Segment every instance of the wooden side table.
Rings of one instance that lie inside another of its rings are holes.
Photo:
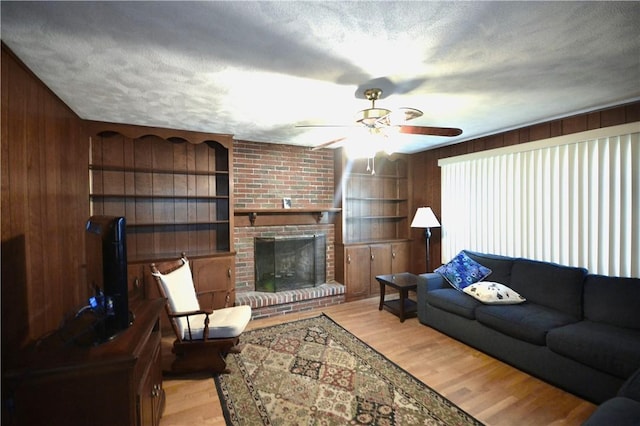
[[[408,298],[408,291],[416,291],[417,287],[418,277],[412,273],[403,272],[403,273],[375,276],[380,285],[380,296],[379,311],[385,307],[391,312],[398,316],[402,323],[408,316],[414,316],[417,312],[417,307],[416,302]],[[385,301],[385,288],[387,286],[397,289],[399,293],[399,299]]]

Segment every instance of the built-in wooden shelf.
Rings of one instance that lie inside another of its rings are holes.
[[[325,207],[310,207],[306,208],[238,208],[234,209],[234,215],[239,219],[245,216],[247,222],[252,226],[256,226],[256,223],[261,226],[291,225],[312,224],[316,224],[321,222],[325,213],[337,213],[342,210],[339,208]],[[243,220],[236,220],[236,226],[248,226],[243,224]],[[262,218],[258,223],[258,217]]]

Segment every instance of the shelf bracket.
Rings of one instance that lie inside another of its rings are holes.
[[[255,222],[257,217],[257,213],[255,212],[250,212],[248,215],[251,226],[255,226]]]
[[[314,212],[312,213],[316,221],[316,223],[320,223],[323,217],[323,212]]]

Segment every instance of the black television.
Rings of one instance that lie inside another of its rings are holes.
[[[126,231],[126,221],[125,217],[109,216],[91,216],[86,224],[86,251],[87,281],[93,294],[90,298],[88,307],[95,313],[96,319],[95,330],[96,336],[99,341],[111,340],[115,335],[129,327],[130,321],[128,302]]]

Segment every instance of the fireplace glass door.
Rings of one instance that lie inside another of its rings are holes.
[[[325,235],[320,235],[288,237],[255,238],[254,242],[255,264],[255,279],[256,291],[271,292],[299,289],[316,286],[325,282],[326,278],[326,246]]]

